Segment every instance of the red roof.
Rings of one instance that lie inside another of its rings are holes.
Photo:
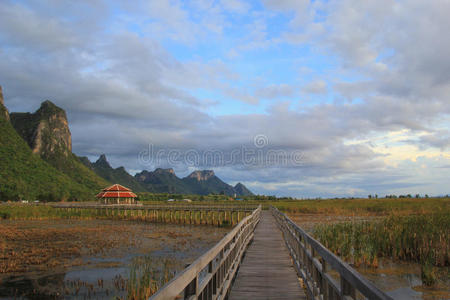
[[[111,186],[106,188],[95,197],[100,198],[135,198],[138,196],[132,192],[131,191],[131,190],[119,184],[115,184]]]
[[[127,191],[131,192],[131,190],[119,184],[115,184],[107,188],[103,189],[103,191]]]
[[[108,191],[104,191],[102,192],[101,192],[95,197],[100,198],[135,198],[138,196],[132,192],[124,192]]]

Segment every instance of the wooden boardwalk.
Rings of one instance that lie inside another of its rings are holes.
[[[246,252],[231,290],[229,299],[233,300],[248,299],[281,299],[285,300],[292,299],[306,299],[305,293],[299,282],[296,272],[292,264],[290,255],[286,246],[281,232],[278,228],[275,219],[269,211],[263,211],[260,222],[256,228],[253,241]]]

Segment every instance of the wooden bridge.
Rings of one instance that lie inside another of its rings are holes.
[[[292,221],[284,214],[273,207],[263,212],[261,206],[225,205],[212,206],[198,205],[90,205],[58,204],[51,206],[73,212],[89,212],[115,218],[132,218],[154,221],[188,224],[211,224],[216,225],[237,224],[225,237],[211,249],[182,271],[150,298],[152,300],[193,299],[210,300],[229,299],[233,300],[250,299],[304,299],[331,300],[338,299],[349,300],[364,299],[385,300],[392,299],[318,242]]]
[[[256,205],[242,205],[224,204],[220,205],[176,204],[165,205],[163,204],[143,205],[129,204],[115,205],[76,203],[59,203],[50,205],[55,208],[65,210],[71,214],[77,215],[81,217],[90,213],[96,216],[103,216],[116,219],[132,219],[159,222],[181,224],[196,224],[194,225],[204,224],[224,226],[232,225],[233,226],[240,222],[243,218],[251,214],[257,207]]]
[[[393,299],[380,290],[310,236],[285,215],[273,207],[268,211],[262,211],[260,206],[249,215],[244,218],[217,244],[174,278],[149,299],[154,300],[179,299],[200,299],[205,300],[228,299],[234,300],[243,299],[316,299],[320,300],[337,299],[349,300],[354,299]]]

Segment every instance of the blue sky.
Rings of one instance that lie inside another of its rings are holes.
[[[74,153],[94,160],[104,152],[114,167],[124,166],[131,173],[158,167],[173,167],[180,177],[196,169],[213,169],[219,177],[230,183],[242,182],[256,193],[298,197],[357,196],[416,193],[435,195],[449,194],[447,184],[450,173],[450,60],[450,43],[446,31],[450,26],[446,12],[450,11],[449,1],[394,0],[368,1],[346,0],[335,1],[279,0],[245,1],[237,0],[79,1],[34,0],[30,1],[1,1],[0,6],[0,83],[3,87],[6,104],[10,111],[35,111],[43,100],[50,99],[68,112]],[[160,154],[158,159],[143,160],[141,154],[150,148]],[[206,162],[204,153],[220,154],[216,161]],[[180,158],[175,161],[169,156],[174,153]],[[188,159],[194,152],[196,159]]]

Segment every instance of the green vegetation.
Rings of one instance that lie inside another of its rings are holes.
[[[108,185],[108,181],[97,175],[83,164],[71,151],[71,136],[68,125],[65,111],[48,100],[42,103],[40,108],[34,113],[11,113],[11,123],[18,133],[28,144],[31,149],[35,148],[36,144],[42,145],[37,148],[41,158],[58,170],[62,172],[79,184],[92,191],[93,194]]]
[[[242,196],[240,202],[231,197],[226,195],[211,194],[207,195],[179,194],[157,193],[138,193],[139,201],[145,204],[167,204],[167,199],[174,199],[176,204],[184,205],[188,204],[180,200],[191,199],[193,202],[188,205],[212,205],[216,204],[237,205],[262,205],[263,209],[268,209],[271,205],[290,215],[305,214],[344,215],[349,216],[355,215],[362,216],[387,216],[393,214],[399,215],[422,214],[437,212],[446,212],[450,211],[450,197],[430,198],[387,198],[369,199],[365,198],[349,199],[324,199],[294,200],[291,198],[277,198],[273,196],[251,195],[253,196]]]
[[[117,168],[115,169],[111,167],[107,160],[105,155],[103,153],[98,160],[94,163],[90,162],[87,157],[78,158],[87,168],[95,172],[99,176],[109,182],[115,183],[119,183],[131,189],[135,192],[143,192],[147,190],[132,176],[122,167]]]
[[[163,259],[157,259],[151,256],[141,256],[133,258],[133,260],[130,269],[130,275],[127,284],[127,299],[139,300],[147,299],[155,293],[160,288],[174,277],[176,269],[180,269],[182,268],[176,260],[167,258]]]
[[[449,237],[450,231],[450,216],[449,211],[422,215],[402,216],[390,216],[380,221],[364,222],[347,222],[330,225],[320,225],[315,228],[314,235],[329,249],[344,259],[353,263],[357,266],[362,263],[374,267],[378,267],[378,258],[387,257],[396,260],[419,262],[422,267],[422,280],[425,285],[432,285],[436,280],[436,271],[433,267],[449,267],[450,243]]]
[[[339,221],[341,216],[348,217],[368,217],[377,216],[377,221],[362,221],[315,225],[314,236],[329,249],[344,259],[357,266],[361,264],[373,267],[377,267],[381,258],[389,258],[394,260],[420,263],[422,280],[424,285],[432,285],[442,276],[448,276],[450,244],[449,240],[450,220],[450,197],[428,198],[412,197],[406,196],[390,196],[386,198],[373,197],[356,199],[320,199],[295,201],[285,200],[267,201],[286,213],[295,220],[306,219],[314,214],[315,224],[322,222],[321,216],[334,217]]]
[[[338,199],[316,200],[305,200],[287,201],[283,200],[277,201],[272,201],[271,204],[281,210],[290,214],[318,214],[341,215],[357,215],[361,216],[368,215],[381,215],[379,216],[394,214],[406,215],[413,214],[422,214],[434,212],[450,212],[450,198],[446,197],[441,198],[403,198],[353,199]]]
[[[39,199],[43,201],[66,200],[83,200],[92,199],[94,191],[83,185],[73,180],[44,161],[38,156],[33,154],[27,144],[17,133],[10,123],[6,120],[0,118],[0,184],[1,188],[0,193],[0,200],[4,201],[9,200],[16,201],[22,199],[32,200]]]
[[[172,169],[166,169],[158,168],[151,172],[145,170],[135,175],[136,180],[148,191],[154,193],[168,193],[172,194],[177,193],[191,193],[191,188],[181,179],[177,177]]]
[[[245,186],[239,183],[234,187],[224,182],[214,174],[213,170],[194,171],[189,176],[182,178],[178,178],[175,174],[172,168],[166,169],[158,168],[151,172],[145,170],[135,175],[136,180],[148,191],[154,193],[185,194],[207,195],[212,194],[218,194],[232,196],[237,195],[239,196],[252,194]]]
[[[35,220],[56,219],[79,218],[97,218],[98,216],[96,210],[85,209],[83,210],[71,210],[59,209],[46,205],[33,205],[25,204],[27,205],[17,204],[10,204],[8,205],[0,205],[0,219],[23,220]]]
[[[191,193],[194,194],[206,195],[214,193],[217,194],[222,194],[232,196],[237,193],[233,187],[224,182],[219,178],[215,175],[213,171],[203,170],[205,171],[196,171],[192,173],[188,176],[181,179],[187,187],[188,186]],[[200,180],[196,177],[199,176],[204,179]]]

